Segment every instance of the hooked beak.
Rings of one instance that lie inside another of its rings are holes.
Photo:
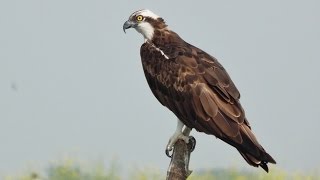
[[[127,20],[123,25],[123,30],[126,34],[126,31],[125,30],[130,28],[134,28],[138,25],[136,23],[129,20]]]

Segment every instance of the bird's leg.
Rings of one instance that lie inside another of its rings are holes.
[[[183,140],[187,143],[189,142],[189,135],[191,131],[191,129],[187,127],[182,132],[184,125],[178,118],[176,130],[172,136],[170,138],[165,151],[167,156],[170,157],[171,157],[169,153],[169,152],[173,150],[173,147],[175,143],[176,143],[178,139],[182,139]]]
[[[196,144],[196,140],[193,136],[189,136],[191,131],[192,131],[192,128],[190,128],[186,126],[185,127],[184,131],[183,129],[183,134],[188,137],[189,137],[189,143],[193,144],[192,145],[191,150],[192,153],[195,148]]]
[[[189,136],[192,129],[186,126],[185,127],[183,131],[183,133],[185,136]]]

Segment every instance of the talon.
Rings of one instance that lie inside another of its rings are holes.
[[[171,158],[173,153],[170,155],[170,151],[174,150],[173,149],[174,144],[172,143],[171,139],[170,139],[166,148],[165,152],[168,157]]]
[[[195,148],[196,144],[196,140],[193,136],[189,136],[189,142],[192,143],[191,150],[191,152],[193,152]]]
[[[170,151],[172,150],[166,149],[165,152],[167,156],[167,157],[172,158],[172,153],[170,156]]]

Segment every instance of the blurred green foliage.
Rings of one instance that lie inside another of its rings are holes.
[[[135,169],[130,173],[126,173],[129,175],[124,175],[118,170],[120,169],[116,162],[112,162],[109,167],[105,167],[102,163],[96,163],[89,165],[84,165],[78,162],[71,160],[64,160],[64,161],[52,164],[45,170],[44,174],[37,172],[26,172],[25,175],[9,175],[2,178],[5,180],[120,180],[124,179],[137,180],[161,180],[165,179],[166,173],[154,168]],[[253,172],[239,170],[235,168],[228,169],[220,169],[196,171],[192,173],[188,180],[320,180],[320,174],[318,170],[310,173],[288,173],[284,171],[272,168],[268,174],[262,171],[251,171]]]

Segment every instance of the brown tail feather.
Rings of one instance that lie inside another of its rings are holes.
[[[266,161],[257,160],[256,158],[249,154],[241,152],[238,148],[238,150],[242,156],[246,161],[249,164],[255,167],[261,166],[259,167],[263,168],[267,173],[269,171],[267,163],[268,164],[270,161],[270,163],[274,163],[274,164],[276,163],[272,157],[269,154],[265,153],[270,157],[269,161]]]
[[[246,126],[241,128],[241,134],[243,141],[242,143],[235,146],[238,150],[242,156],[247,162],[249,164],[255,167],[261,166],[266,172],[268,172],[268,168],[267,164],[270,163],[276,164],[276,161],[265,151],[263,147],[259,144],[251,130],[248,126]]]
[[[244,124],[240,126],[240,132],[239,137],[240,135],[242,140],[240,144],[236,141],[232,139],[228,138],[221,138],[222,140],[235,147],[246,161],[249,165],[256,167],[262,167],[267,173],[268,171],[268,165],[266,164],[271,163],[276,164],[276,162],[264,149],[259,143],[251,130],[249,126],[248,126]]]

